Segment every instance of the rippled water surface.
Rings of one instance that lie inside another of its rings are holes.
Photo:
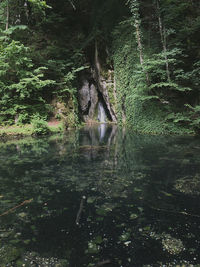
[[[107,266],[114,267],[167,266],[200,266],[200,139],[192,137],[174,137],[137,135],[128,131],[117,129],[116,126],[101,125],[70,132],[63,136],[54,136],[47,138],[4,142],[0,143],[0,267],[9,266],[62,267],[88,267]]]

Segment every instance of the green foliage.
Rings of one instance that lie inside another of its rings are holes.
[[[123,121],[121,110],[124,109],[124,113],[126,114],[126,123],[132,127],[136,130],[144,132],[153,132],[162,131],[162,127],[158,129],[159,124],[157,120],[158,117],[161,112],[158,112],[160,106],[154,101],[159,97],[157,96],[148,94],[150,89],[147,87],[145,74],[140,64],[136,49],[137,45],[132,31],[124,31],[124,27],[128,28],[127,27],[126,23],[130,23],[128,21],[122,24],[116,29],[114,37],[115,40],[114,45],[114,55],[115,73],[117,84],[117,92],[119,97],[118,100],[118,117],[119,121]],[[150,105],[151,100],[154,104]]]
[[[53,94],[62,104],[62,111],[58,114],[58,118],[61,119],[62,122],[64,126],[64,128],[72,128],[78,126],[79,122],[78,113],[77,89],[75,88],[76,84],[77,73],[85,68],[86,67],[73,68],[69,71],[67,73],[66,67],[64,67],[65,70],[60,77],[60,79],[56,86],[55,91],[54,89]]]
[[[38,9],[46,8],[50,8],[49,4],[48,6],[46,2],[47,1],[37,0],[28,0],[28,2],[30,2],[33,6],[37,6]]]
[[[79,122],[77,92],[78,86],[78,72],[86,66],[90,67],[94,81],[95,39],[99,45],[99,61],[102,66],[102,70],[111,70],[115,73],[117,106],[115,106],[115,98],[112,87],[107,89],[112,108],[117,110],[118,119],[119,123],[126,123],[137,129],[155,132],[159,131],[164,132],[169,128],[179,132],[180,127],[187,127],[190,132],[198,128],[198,113],[187,106],[197,107],[199,103],[199,90],[200,52],[199,48],[200,8],[199,1],[191,1],[183,0],[171,1],[165,0],[161,1],[151,0],[147,2],[135,0],[122,1],[118,0],[100,1],[68,1],[62,0],[58,1],[30,0],[26,1],[4,0],[0,2],[0,20],[1,24],[0,47],[0,124],[21,124],[29,122],[32,115],[38,112],[42,116],[51,117],[56,113],[50,105],[55,98],[65,105],[65,114],[59,115],[66,125],[74,125]]]
[[[137,36],[134,39],[137,29],[133,27],[136,20],[143,26],[143,21],[139,17],[139,5],[138,1],[129,1],[131,13],[131,18],[124,21],[115,29],[113,37],[113,55],[118,97],[118,118],[120,122],[125,122],[130,126],[139,131],[155,133],[187,133],[198,132],[199,126],[198,114],[198,105],[192,105],[197,107],[189,110],[186,106],[189,107],[187,101],[194,101],[193,96],[194,92],[198,90],[199,80],[197,74],[199,71],[199,61],[193,64],[192,71],[186,71],[185,62],[188,62],[188,57],[186,49],[182,49],[179,44],[173,45],[165,51],[159,51],[158,46],[145,48],[143,53],[144,61],[142,66],[139,59],[140,55],[137,49]],[[165,38],[169,38],[169,36],[175,33],[173,29],[169,29],[166,34]],[[168,67],[170,75],[170,80],[166,69],[166,63]],[[142,35],[140,36],[145,39],[147,37]],[[147,30],[141,27],[142,31]]]
[[[6,245],[8,246],[3,247],[5,246],[2,247],[1,252],[0,263],[2,267],[3,265],[3,267],[7,265],[11,262],[16,261],[20,256],[20,250],[15,247],[11,245]]]
[[[5,37],[8,36],[9,36],[13,34],[17,31],[19,31],[23,30],[23,31],[28,29],[26,25],[15,25],[17,26],[13,26],[9,27],[9,29],[5,31],[4,30],[4,34],[5,34],[7,35],[5,36],[1,36],[2,39],[6,39],[9,37]]]
[[[46,121],[37,115],[34,115],[31,121],[31,123],[33,127],[33,134],[36,135],[45,135],[49,133],[50,132]]]
[[[1,112],[1,116],[7,120],[14,122],[15,119],[19,118],[19,123],[29,122],[31,115],[38,111],[42,113],[46,113],[48,109],[46,102],[42,94],[45,89],[46,88],[54,84],[55,82],[49,79],[44,78],[45,71],[48,69],[45,67],[35,67],[30,55],[30,49],[19,42],[13,40],[9,42],[1,42],[0,47],[0,85],[1,83],[0,94],[1,98],[0,102]]]
[[[45,11],[47,8],[51,8],[51,6],[47,5],[46,1],[40,0],[28,0],[28,1],[30,4],[33,10],[32,11],[32,15],[35,19],[40,20],[42,15],[42,19],[45,15]]]
[[[128,0],[127,3],[128,4],[129,4],[130,9],[132,16],[132,18],[134,22],[135,23],[133,24],[138,23],[140,22],[139,11],[139,4],[138,0]]]
[[[59,86],[59,90],[55,90],[54,93],[57,97],[62,97],[68,94],[72,97],[74,98],[76,95],[76,89],[74,87],[73,81],[77,78],[76,74],[82,70],[86,68],[84,67],[81,67],[77,68],[72,68],[71,71],[70,71],[63,75],[63,76],[60,82],[56,84]],[[74,99],[72,100],[76,101],[76,99]]]
[[[188,104],[185,104],[185,108],[184,112],[182,112],[170,113],[166,118],[167,121],[171,121],[170,120],[177,124],[181,124],[191,129],[193,129],[196,134],[200,135],[200,105],[192,106]]]

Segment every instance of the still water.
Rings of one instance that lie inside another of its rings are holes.
[[[36,139],[27,139],[16,141],[0,143],[0,266],[71,267],[87,267],[108,266],[112,267],[169,266],[200,266],[200,139],[192,137],[173,137],[138,135],[131,132],[119,129],[115,126],[103,125],[69,132],[64,136],[52,136],[48,138]]]

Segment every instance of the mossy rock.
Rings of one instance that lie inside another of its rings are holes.
[[[17,248],[12,246],[7,245],[0,248],[0,265],[1,267],[8,266],[10,266],[7,264],[10,264],[15,261],[19,258],[21,254],[21,250]]]
[[[52,257],[46,257],[42,256],[37,253],[32,251],[33,252],[26,252],[23,256],[22,261],[23,265],[20,265],[20,267],[24,265],[26,267],[33,267],[38,266],[45,267],[49,266],[60,267],[68,267],[69,265],[69,264],[68,260],[64,259],[60,259]]]
[[[183,251],[185,250],[184,246],[181,240],[179,239],[174,238],[169,235],[165,235],[162,240],[163,249],[167,251],[169,253],[173,255],[175,255],[179,254]]]
[[[61,120],[64,128],[66,129],[68,128],[72,128],[76,126],[78,122],[77,110],[73,100],[72,97],[70,97],[65,101],[63,101],[56,99],[55,98],[52,104],[54,111],[54,117]]]
[[[176,190],[182,193],[184,193],[190,195],[200,195],[200,176],[198,175],[193,176],[195,177],[187,176],[177,180],[174,187],[175,187]]]

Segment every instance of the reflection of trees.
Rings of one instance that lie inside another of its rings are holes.
[[[11,144],[8,146],[1,144],[0,160],[1,212],[2,213],[27,199],[34,199],[29,205],[20,208],[6,216],[1,217],[1,242],[15,252],[18,248],[37,252],[45,257],[56,257],[69,260],[71,266],[94,266],[99,263],[110,262],[112,266],[140,266],[144,264],[155,264],[159,261],[165,264],[184,258],[191,262],[195,262],[194,257],[198,260],[198,243],[194,242],[198,226],[193,224],[198,222],[199,218],[191,215],[200,215],[195,205],[198,196],[194,197],[192,193],[186,196],[173,188],[176,180],[188,172],[193,176],[199,172],[199,163],[200,159],[196,141],[185,139],[136,135],[108,127],[100,139],[98,129],[85,129],[78,132],[70,132],[64,137],[56,138],[52,140],[42,139],[29,140]],[[185,249],[174,249],[173,244],[183,244]]]

